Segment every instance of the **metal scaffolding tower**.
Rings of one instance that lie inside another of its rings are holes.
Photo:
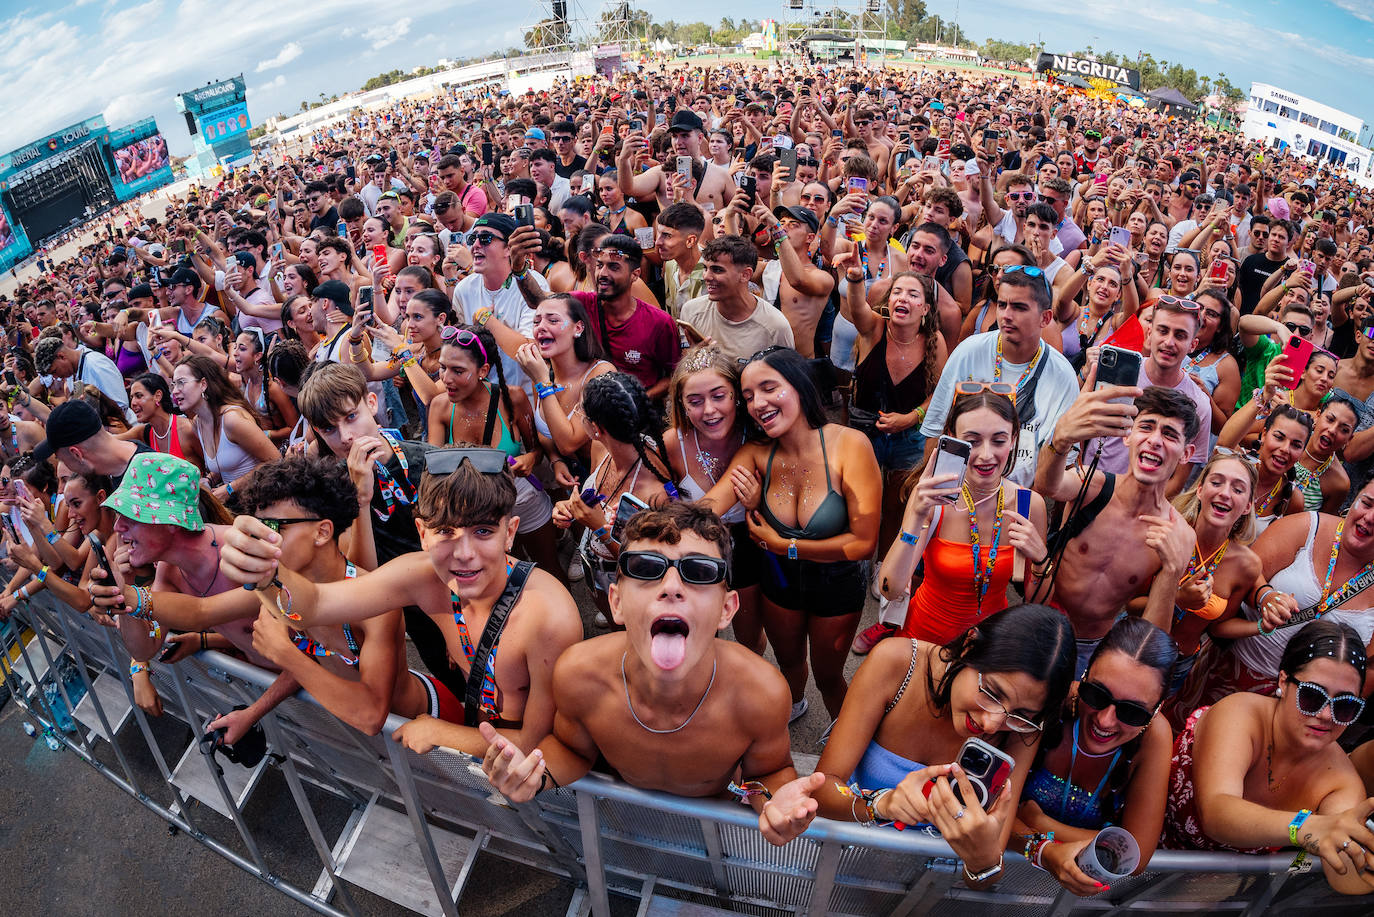
[[[525,47],[531,51],[557,52],[562,51],[570,53],[583,45],[586,40],[586,19],[578,0],[534,0],[530,15],[522,30]]]
[[[821,47],[837,49],[848,48],[838,53],[852,54],[857,63],[866,48],[882,47],[876,43],[885,39],[888,9],[885,0],[783,0],[781,20],[784,26],[781,38],[785,48],[791,53],[803,53],[808,42],[817,41],[827,43]]]

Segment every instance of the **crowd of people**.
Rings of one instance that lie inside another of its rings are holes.
[[[0,300],[5,338],[0,487],[10,579],[0,595],[0,617],[43,590],[119,632],[139,706],[161,711],[150,670],[214,647],[280,674],[258,701],[210,723],[233,746],[279,701],[304,688],[347,724],[375,735],[392,712],[409,718],[395,737],[417,753],[442,745],[478,756],[494,787],[517,802],[604,768],[637,787],[752,804],[768,841],[785,845],[817,816],[938,832],[960,857],[967,886],[993,885],[1013,851],[1084,897],[1108,887],[1081,868],[1081,854],[1109,824],[1133,836],[1143,870],[1155,848],[1256,852],[1298,847],[1341,893],[1374,889],[1374,753],[1365,712],[1374,624],[1374,196],[1341,173],[1214,128],[1018,76],[729,63],[579,79],[544,92],[446,95],[349,118],[98,236]],[[796,774],[789,726],[805,714],[813,680],[830,725],[815,773]],[[971,773],[967,750],[1006,761],[1000,775]]]

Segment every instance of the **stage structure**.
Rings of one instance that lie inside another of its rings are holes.
[[[888,6],[881,0],[783,0],[780,18],[782,51],[789,56],[811,56],[819,59],[851,61],[858,65],[877,66],[881,63],[886,42]]]
[[[557,53],[561,52],[569,54],[585,45],[587,39],[585,16],[578,0],[535,0],[527,23],[522,31],[526,48],[533,52]]]
[[[172,170],[166,143],[152,117],[118,129],[110,129],[102,116],[94,116],[0,157],[0,270],[8,270],[32,254],[46,239],[81,223],[114,205],[172,181]]]
[[[188,171],[194,178],[212,174],[217,166],[234,163],[251,157],[252,151],[248,135],[252,125],[246,103],[246,87],[244,76],[240,75],[181,93],[176,96],[176,106],[184,115],[188,132],[194,139],[194,155],[186,161]]]

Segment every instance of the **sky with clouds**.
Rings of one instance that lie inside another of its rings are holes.
[[[409,0],[393,14],[373,0],[330,0],[326,4],[284,3],[279,0],[97,0],[33,3],[0,0],[0,84],[6,88],[0,120],[0,151],[9,151],[99,112],[113,127],[155,115],[175,155],[189,154],[192,144],[173,102],[174,94],[243,72],[249,87],[249,112],[255,123],[274,114],[297,112],[301,101],[354,89],[371,76],[396,68],[405,70],[446,57],[478,56],[520,43],[521,27],[537,18],[531,0],[505,5],[466,0]],[[1090,45],[1132,56],[1140,49],[1211,75],[1222,72],[1245,90],[1252,80],[1266,81],[1373,121],[1374,107],[1366,88],[1374,75],[1374,0],[1098,0],[1078,5],[1052,0],[927,0],[928,11],[956,19],[975,41],[990,37],[1029,42],[1044,38],[1048,50],[1068,52]],[[659,19],[719,21],[722,16],[766,18],[780,14],[783,0],[697,0],[689,17],[671,0],[644,0],[636,5]],[[585,15],[595,15],[599,2],[580,0]]]

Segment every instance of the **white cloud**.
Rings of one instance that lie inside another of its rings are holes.
[[[1369,22],[1374,22],[1374,7],[1369,0],[1332,0],[1333,4],[1340,9],[1347,12],[1356,18]]]
[[[247,95],[253,96],[286,86],[288,81],[285,74],[278,74],[274,79],[266,83],[256,86],[251,86],[247,88]]]
[[[413,20],[409,17],[404,17],[393,23],[374,27],[363,32],[362,37],[371,43],[372,50],[379,50],[399,40],[408,34]]]
[[[254,71],[260,73],[265,71],[282,67],[301,56],[303,48],[299,42],[292,41],[284,45],[275,57],[259,62]]]

